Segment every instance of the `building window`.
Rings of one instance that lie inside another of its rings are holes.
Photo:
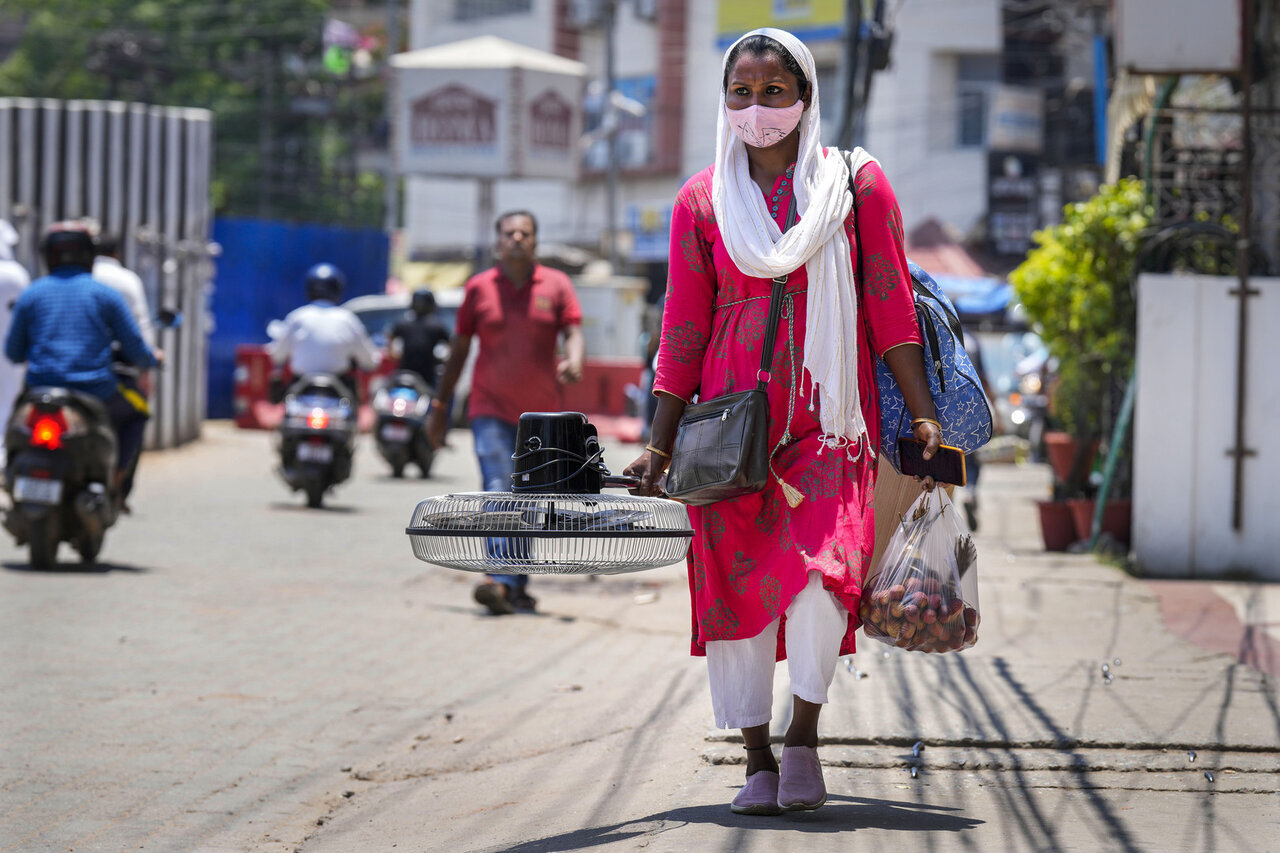
[[[479,19],[524,13],[528,13],[532,11],[533,0],[456,0],[454,15],[455,21],[471,21]]]
[[[956,61],[957,147],[983,147],[986,142],[988,107],[991,89],[1000,83],[1000,58],[994,55],[958,55]]]

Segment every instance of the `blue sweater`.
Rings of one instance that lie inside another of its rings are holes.
[[[125,360],[139,366],[155,366],[156,358],[144,341],[122,297],[109,287],[94,280],[89,272],[79,267],[61,267],[34,282],[22,292],[14,306],[10,328],[4,347],[5,355],[14,363],[27,362],[26,386],[31,387],[50,385],[67,387],[107,399],[116,393],[118,383],[112,368],[112,343],[119,340]]]

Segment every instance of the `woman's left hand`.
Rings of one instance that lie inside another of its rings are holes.
[[[931,459],[940,447],[942,436],[940,428],[934,423],[922,421],[913,426],[913,435],[915,439],[924,442],[926,446],[922,454],[925,460]],[[936,480],[931,476],[915,478],[923,481],[925,491],[932,491],[936,486]]]

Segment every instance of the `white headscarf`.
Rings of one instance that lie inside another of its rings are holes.
[[[765,279],[789,273],[805,265],[808,275],[808,301],[803,360],[817,395],[824,444],[832,448],[865,441],[866,433],[857,381],[857,300],[848,239],[842,226],[852,204],[847,165],[834,149],[825,157],[820,142],[820,112],[815,63],[809,49],[792,34],[776,28],[760,28],[745,35],[727,49],[722,60],[722,79],[734,47],[744,39],[760,34],[775,40],[799,63],[808,80],[812,100],[800,119],[799,150],[792,183],[800,221],[784,234],[772,218],[759,187],[751,180],[745,145],[728,125],[722,85],[712,197],[716,220],[730,258],[744,273]],[[855,170],[874,159],[859,147],[855,152]]]

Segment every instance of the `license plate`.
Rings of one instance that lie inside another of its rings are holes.
[[[15,479],[14,496],[15,502],[22,502],[52,505],[58,505],[61,501],[63,484],[60,480],[25,477],[20,476]]]
[[[298,461],[307,462],[327,463],[332,460],[333,450],[332,446],[326,443],[308,443],[299,444],[297,451]]]
[[[408,426],[403,424],[389,423],[383,425],[381,429],[381,436],[383,440],[397,442],[404,442],[410,439],[412,432]]]

